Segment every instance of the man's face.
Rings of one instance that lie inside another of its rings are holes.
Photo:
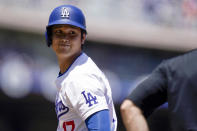
[[[81,44],[83,44],[85,39],[86,38],[81,39],[81,30],[80,28],[68,25],[57,25],[53,27],[52,28],[52,47],[58,57],[67,57],[75,55],[80,53],[81,51]]]

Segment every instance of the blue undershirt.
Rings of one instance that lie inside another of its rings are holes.
[[[88,129],[88,131],[110,131],[110,119],[109,110],[104,110],[97,112],[90,116],[85,120],[86,125]]]

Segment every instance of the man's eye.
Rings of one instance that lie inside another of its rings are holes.
[[[70,31],[69,35],[70,34],[71,35],[75,35],[76,33],[74,31]]]
[[[63,33],[59,30],[57,30],[53,33],[56,34],[60,34]]]

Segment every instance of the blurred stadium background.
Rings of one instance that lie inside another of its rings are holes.
[[[87,24],[88,37],[84,51],[89,55],[104,72],[108,78],[112,87],[113,97],[115,103],[117,115],[119,120],[118,131],[125,130],[122,123],[119,108],[121,102],[132,90],[141,81],[163,60],[180,54],[197,47],[197,0],[107,0],[103,1],[99,0],[50,0],[0,0],[0,93],[0,131],[38,131],[43,130],[52,131],[56,130],[57,121],[54,106],[54,98],[56,93],[56,89],[53,81],[56,77],[59,71],[55,55],[50,48],[46,47],[44,35],[49,15],[53,8],[62,4],[73,4],[81,8],[85,12]],[[164,130],[169,130],[156,120],[158,116],[167,116],[165,111],[156,116],[152,116],[156,121],[150,120],[150,126],[155,124]],[[160,121],[167,124],[167,119],[159,117]]]

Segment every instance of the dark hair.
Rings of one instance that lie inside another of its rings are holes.
[[[81,29],[81,42],[83,38],[83,34],[87,34],[87,32],[85,30]],[[84,45],[83,43],[81,46],[81,49],[83,49]]]

